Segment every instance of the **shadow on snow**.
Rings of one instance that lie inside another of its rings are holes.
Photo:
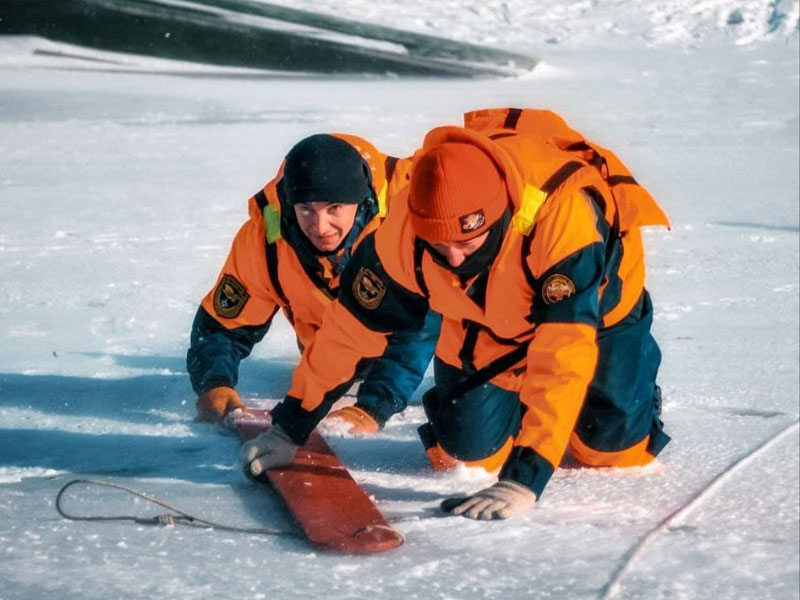
[[[135,369],[166,371],[168,375],[152,374],[115,379],[56,375],[28,375],[13,373],[0,374],[0,407],[27,408],[37,412],[69,416],[91,416],[116,419],[137,423],[163,423],[163,411],[179,413],[192,420],[194,414],[195,395],[185,374],[185,358],[179,357],[112,355],[96,353],[81,353],[88,358],[109,358],[118,366]],[[287,361],[271,361],[251,359],[242,363],[237,388],[243,398],[254,397],[280,398],[288,391],[294,364]]]

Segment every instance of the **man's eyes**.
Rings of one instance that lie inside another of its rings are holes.
[[[295,205],[297,209],[301,214],[305,216],[310,215],[316,212],[323,212],[321,211],[317,211],[311,206],[299,204]],[[329,204],[324,207],[324,212],[330,214],[334,214],[340,212],[343,208],[344,204]]]

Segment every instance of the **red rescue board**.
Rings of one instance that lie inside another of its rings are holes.
[[[391,527],[367,495],[318,432],[314,431],[305,445],[300,448],[293,463],[287,467],[267,470],[267,479],[282,498],[312,545],[324,550],[347,553],[369,553],[389,550],[400,546],[404,540],[402,534]],[[244,442],[250,440],[271,427],[271,418],[267,409],[250,409],[246,412],[237,411],[228,417]]]

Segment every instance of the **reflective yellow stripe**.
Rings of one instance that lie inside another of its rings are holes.
[[[530,184],[526,184],[522,193],[522,197],[519,210],[515,214],[512,219],[512,225],[514,229],[523,235],[528,235],[532,229],[536,219],[537,214],[547,197],[546,193],[540,189]]]
[[[278,209],[270,203],[262,209],[262,211],[266,233],[267,242],[272,243],[281,238],[280,223],[280,213]]]
[[[387,195],[388,183],[385,181],[378,195],[378,199],[379,217],[385,217],[388,211],[387,200]]]

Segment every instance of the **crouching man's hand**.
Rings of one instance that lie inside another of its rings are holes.
[[[507,519],[523,513],[533,508],[536,501],[536,495],[527,487],[509,479],[503,479],[492,486],[465,498],[448,498],[441,503],[441,510],[457,515],[479,520]]]
[[[199,397],[196,404],[197,412],[196,420],[213,422],[221,420],[227,414],[236,409],[246,409],[245,405],[240,399],[238,394],[233,388],[226,386],[218,386],[207,391]]]
[[[243,471],[249,476],[258,477],[268,469],[288,466],[292,462],[299,447],[279,425],[273,425],[269,430],[243,445],[240,454]]]

